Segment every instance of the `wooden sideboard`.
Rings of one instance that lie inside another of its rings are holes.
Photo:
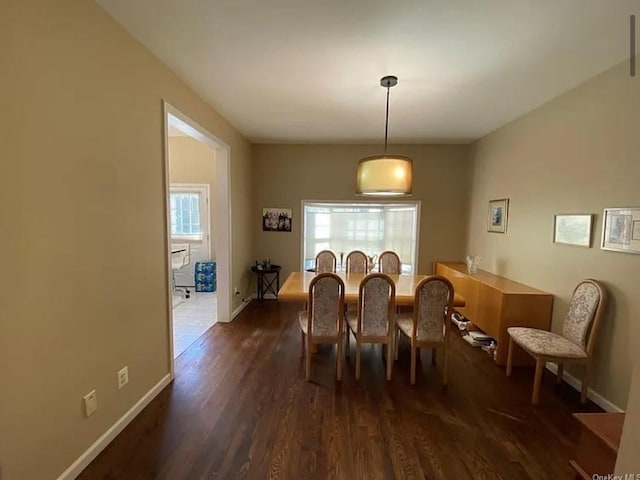
[[[580,440],[576,449],[575,460],[570,461],[571,466],[576,470],[576,478],[587,480],[600,476],[605,479],[614,472],[615,465],[625,417],[625,413],[581,413],[573,415],[581,423],[582,430]]]
[[[532,327],[546,330],[550,330],[553,301],[553,295],[491,273],[481,270],[472,275],[468,274],[466,264],[437,262],[434,269],[436,274],[446,277],[453,284],[455,292],[460,294],[466,301],[465,307],[455,307],[459,312],[470,320],[472,324],[495,339],[497,343],[496,361],[497,365],[506,365],[509,339],[507,328],[514,326]],[[514,348],[513,365],[531,365],[533,361],[531,357],[518,348]]]

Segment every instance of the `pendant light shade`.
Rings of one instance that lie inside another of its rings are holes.
[[[407,196],[412,194],[412,159],[405,156],[387,154],[388,125],[389,109],[389,89],[397,84],[398,79],[394,76],[386,76],[381,79],[380,84],[387,89],[384,154],[364,158],[359,161],[356,179],[356,194],[366,196]]]
[[[408,157],[396,155],[384,155],[380,156],[372,156],[360,160],[358,165],[356,183],[356,194],[360,195],[383,196],[397,196],[410,195],[412,191],[412,160]]]

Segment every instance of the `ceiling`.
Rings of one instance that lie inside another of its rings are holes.
[[[97,0],[112,15],[224,117],[253,142],[327,142],[350,143],[381,142],[384,134],[385,90],[378,84],[381,76],[391,74],[399,76],[399,84],[391,90],[389,143],[466,143],[480,137],[629,57],[629,14],[640,15],[640,0],[395,0],[179,0]]]

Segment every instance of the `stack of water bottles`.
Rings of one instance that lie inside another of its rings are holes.
[[[199,262],[201,261],[195,263],[195,280],[196,292],[215,292],[217,287],[216,270],[216,261],[207,261]]]

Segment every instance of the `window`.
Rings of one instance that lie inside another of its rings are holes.
[[[203,223],[201,215],[206,213],[206,192],[199,188],[178,187],[170,186],[171,234],[172,239],[193,240],[200,241],[204,239]]]
[[[362,250],[368,255],[376,255],[385,250],[393,250],[398,254],[402,262],[402,272],[408,274],[416,272],[417,264],[417,247],[419,202],[376,203],[372,202],[345,203],[317,202],[303,202],[304,227],[303,232],[303,268],[307,269],[315,267],[315,257],[321,250],[330,249],[336,254],[340,268],[340,255],[343,254],[343,265],[346,260],[346,255],[353,250]]]

